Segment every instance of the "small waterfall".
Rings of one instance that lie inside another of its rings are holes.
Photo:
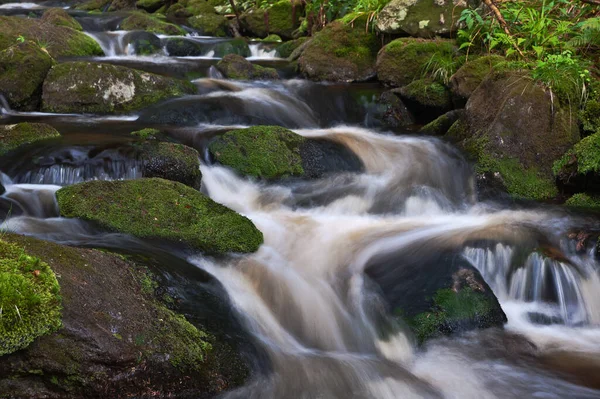
[[[262,43],[256,43],[254,44],[249,44],[249,48],[252,55],[248,58],[255,59],[275,59],[279,57],[275,49],[270,49]]]
[[[100,165],[85,165],[81,166],[63,165],[54,165],[37,169],[20,174],[14,177],[14,181],[18,183],[43,184],[49,184],[62,186],[74,184],[90,180],[125,180],[134,179],[142,177],[142,161],[132,161],[128,162],[120,161],[111,161]]]
[[[11,109],[9,104],[5,97],[1,94],[0,95],[0,117],[5,114],[9,114],[11,113]]]

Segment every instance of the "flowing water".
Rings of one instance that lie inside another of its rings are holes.
[[[0,215],[5,229],[70,244],[128,248],[129,239],[96,231],[84,223],[59,218],[53,194],[59,187],[93,179],[127,179],[140,177],[140,164],[130,149],[129,131],[153,125],[205,154],[208,140],[229,128],[271,123],[285,126],[306,137],[327,139],[345,145],[359,157],[365,167],[361,173],[336,173],[317,180],[268,183],[243,178],[202,156],[202,192],[251,219],[264,234],[265,241],[257,253],[220,261],[197,254],[174,253],[217,278],[223,284],[245,329],[266,354],[245,386],[223,395],[228,398],[600,398],[600,270],[594,242],[578,243],[569,234],[575,230],[593,230],[598,217],[572,213],[550,205],[515,203],[505,198],[494,201],[479,199],[473,170],[456,149],[440,140],[382,131],[375,99],[379,89],[368,85],[314,84],[295,79],[272,82],[232,82],[208,77],[215,60],[210,54],[186,60],[163,53],[150,57],[138,57],[124,46],[117,22],[110,30],[88,31],[103,47],[108,57],[93,59],[94,63],[126,58],[137,67],[154,69],[171,76],[187,76],[190,70],[202,71],[203,76],[190,78],[198,87],[198,95],[184,97],[122,118],[89,115],[60,115],[13,112],[4,104],[0,123],[41,120],[57,127],[65,137],[50,144],[30,146],[0,161],[1,179],[5,191],[0,198]],[[400,318],[393,317],[385,287],[401,287],[411,283],[398,278],[409,260],[417,268],[450,251],[480,271],[500,302],[509,320],[504,329],[487,329],[430,341],[423,347],[419,346]],[[272,50],[255,45],[250,58],[276,57]],[[189,37],[207,43],[216,39]]]

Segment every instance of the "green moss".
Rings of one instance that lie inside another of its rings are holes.
[[[147,11],[150,12],[160,11],[161,7],[164,7],[166,2],[165,0],[137,0],[135,4],[136,4],[136,7]]]
[[[582,123],[583,130],[589,134],[592,133],[600,133],[600,99],[591,99],[590,101],[589,99],[580,113],[580,119]]]
[[[251,63],[241,56],[236,54],[228,54],[219,61],[215,67],[229,79],[242,80],[275,80],[280,78],[277,72],[274,68],[264,67]]]
[[[245,175],[268,179],[303,175],[302,160],[300,156],[300,146],[306,141],[303,137],[281,127],[275,126],[256,126],[246,129],[234,130],[226,133],[218,138],[209,145],[210,153],[216,160],[224,165],[228,166]]]
[[[60,210],[62,216],[91,221],[107,229],[149,239],[160,239],[184,244],[194,249],[216,254],[223,254],[229,252],[255,252],[263,241],[261,232],[257,230],[250,220],[215,202],[191,188],[179,183],[156,178],[144,179],[121,181],[92,181],[63,188],[56,193]]]
[[[558,176],[574,163],[577,165],[577,173],[581,174],[594,173],[598,173],[600,170],[600,132],[587,137],[586,137],[576,144],[559,159],[553,164],[553,171],[554,175]]]
[[[281,44],[276,47],[276,51],[281,58],[286,58],[290,57],[294,50],[303,44],[308,40],[308,37],[302,37],[295,40],[288,41]]]
[[[182,183],[196,189],[200,189],[201,183],[201,176],[199,158],[199,153],[193,148],[180,144],[175,143],[151,141],[144,143],[141,147],[143,161],[144,159],[143,173],[143,177],[157,177]]]
[[[270,34],[274,34],[286,38],[292,38],[294,31],[299,26],[299,18],[293,19],[293,6],[291,1],[287,0],[282,0],[272,5],[266,9],[254,8],[244,13],[241,17],[242,23],[252,35],[261,38],[265,38]],[[299,16],[300,12],[300,6],[297,6],[296,15]]]
[[[90,11],[102,11],[110,4],[112,0],[90,0],[85,2],[84,2],[75,6],[75,9],[79,10]]]
[[[197,30],[201,34],[210,36],[223,37],[227,36],[228,20],[223,16],[215,14],[201,14],[192,17],[188,19],[188,24],[193,28]]]
[[[6,125],[0,126],[0,155],[2,155],[17,148],[22,145],[29,144],[42,140],[51,139],[60,137],[59,132],[49,125],[40,123],[34,123],[24,122],[14,125]]]
[[[570,197],[565,203],[565,205],[575,207],[581,208],[600,209],[600,198],[591,196],[587,194],[583,193],[578,193]]]
[[[156,34],[179,35],[185,35],[186,33],[183,29],[173,24],[161,21],[160,19],[151,15],[141,12],[134,12],[122,22],[120,28],[123,30],[142,30]]]
[[[51,8],[46,10],[42,16],[41,20],[45,22],[50,23],[57,26],[62,26],[74,29],[74,30],[83,31],[82,26],[62,8]]]
[[[229,54],[234,54],[239,55],[243,57],[250,57],[251,53],[248,44],[245,39],[241,38],[234,38],[236,39],[226,41],[219,43],[214,46],[214,57],[223,57]]]
[[[493,55],[479,57],[474,59],[470,57],[468,62],[461,66],[451,78],[450,82],[454,92],[460,96],[467,98],[471,95],[484,79],[492,70],[494,66],[506,60],[502,57]]]
[[[406,86],[414,80],[425,77],[434,77],[435,73],[440,67],[447,68],[446,64],[435,68],[432,67],[432,60],[439,59],[454,59],[455,47],[454,42],[449,40],[429,40],[410,38],[401,38],[393,41],[386,45],[380,53],[377,59],[377,74],[380,81],[388,85],[395,86]],[[449,76],[453,73],[446,72],[444,74]]]
[[[143,140],[152,139],[154,138],[161,133],[160,130],[151,128],[145,128],[140,130],[129,133],[133,136],[143,139]]]
[[[61,326],[61,302],[59,294],[59,285],[55,275],[47,264],[36,257],[30,256],[19,246],[0,240],[0,309],[2,309],[0,320],[0,356],[25,348],[40,336],[58,330]]]
[[[262,40],[262,41],[267,42],[282,42],[282,40],[280,36],[276,34],[271,34],[269,35],[263,39]]]
[[[444,85],[429,79],[419,79],[400,89],[403,97],[411,100],[425,106],[446,109],[450,109],[452,106],[452,99],[449,91]]]
[[[434,304],[431,311],[419,314],[407,321],[412,328],[419,342],[422,343],[426,340],[437,335],[449,325],[471,319],[481,318],[485,317],[494,310],[494,304],[492,299],[474,291],[473,289],[466,287],[456,292],[451,289],[442,289],[437,291],[434,300]]]

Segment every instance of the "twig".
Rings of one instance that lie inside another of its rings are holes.
[[[508,25],[497,6],[490,0],[483,0],[484,4],[486,4],[494,14],[496,18],[502,27],[504,31],[508,36],[512,38]],[[519,54],[523,57],[525,56],[516,43],[513,40],[513,46]],[[600,1],[600,0],[589,0],[592,1]]]

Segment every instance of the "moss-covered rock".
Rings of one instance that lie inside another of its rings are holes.
[[[0,92],[5,98],[13,109],[28,111],[39,109],[41,101],[42,87],[43,82],[48,72],[55,62],[51,56],[37,45],[31,41],[27,41],[8,48],[0,52]]]
[[[55,275],[48,265],[37,257],[31,256],[20,247],[0,238],[0,308],[2,312],[0,319],[0,357],[27,347],[39,336],[50,333],[61,327],[61,303],[59,293],[59,286]]]
[[[383,83],[390,86],[405,86],[413,81],[427,76],[429,71],[427,67],[431,62],[434,57],[452,58],[455,51],[454,42],[449,40],[429,40],[409,38],[401,38],[391,42],[381,49],[377,57],[377,77]]]
[[[109,6],[112,1],[113,0],[89,0],[75,6],[75,9],[85,11],[105,11]]]
[[[66,113],[73,112],[98,113],[127,112],[145,107],[165,99],[196,92],[195,86],[189,82],[174,79],[119,66],[86,62],[67,62],[55,66],[49,72],[43,86],[43,110],[50,112]]]
[[[181,144],[162,142],[149,141],[141,145],[141,158],[143,162],[142,176],[149,178],[154,177],[161,178],[182,183],[199,190],[201,183],[201,176],[199,158],[198,152],[194,149]]]
[[[406,127],[414,124],[414,118],[400,97],[398,89],[391,90],[388,90],[382,93],[378,99],[378,103],[381,110],[381,120],[386,128],[393,128]]]
[[[234,54],[228,54],[217,63],[216,68],[226,77],[230,79],[243,80],[276,80],[280,78],[277,72],[274,68],[264,67],[253,64],[240,55]]]
[[[580,118],[582,125],[583,131],[588,134],[600,133],[600,93],[595,93],[595,95],[586,102],[583,108],[580,113]]]
[[[133,31],[128,33],[123,36],[123,43],[126,45],[131,47],[136,55],[149,55],[157,53],[162,50],[162,44],[160,38],[153,34],[149,32],[141,31]]]
[[[82,26],[62,8],[50,8],[45,11],[41,17],[41,21],[49,23],[58,26],[62,26],[71,28],[79,31],[83,30]]]
[[[143,12],[134,12],[120,23],[120,29],[124,30],[139,31],[137,30],[151,32],[156,34],[179,35],[185,35],[186,32],[179,26],[163,21],[156,16],[147,14]]]
[[[150,13],[152,13],[158,10],[167,4],[167,0],[137,0],[135,4],[137,8],[144,10]]]
[[[375,34],[370,32],[365,32],[364,27],[358,25],[354,27],[336,20],[314,36],[301,55],[298,62],[300,72],[309,79],[321,81],[362,81],[374,77],[376,54],[380,47],[380,42]]]
[[[136,8],[136,0],[112,0],[108,9],[108,11],[133,10],[137,9]]]
[[[452,109],[453,106],[450,92],[446,86],[430,79],[420,79],[412,82],[399,90],[400,96],[408,108],[417,119],[419,121],[429,122]]]
[[[453,124],[460,118],[464,116],[464,112],[463,108],[458,110],[454,110],[447,112],[421,128],[418,132],[422,134],[441,136],[447,133]]]
[[[257,230],[250,220],[219,204],[195,190],[180,183],[157,178],[145,179],[122,181],[92,181],[63,188],[56,193],[61,215],[65,217],[78,218],[93,222],[106,229],[132,235],[136,237],[148,239],[159,239],[182,244],[193,249],[214,254],[224,254],[230,252],[255,252],[263,241],[261,232]]]
[[[294,51],[308,40],[308,37],[302,37],[297,39],[284,42],[279,45],[275,48],[280,58],[289,58]]]
[[[533,199],[545,199],[553,197],[557,193],[552,174],[552,163],[566,152],[579,138],[578,126],[569,109],[562,108],[557,102],[553,102],[550,94],[526,76],[527,72],[492,72],[473,93],[466,105],[464,118],[460,122],[461,129],[450,129],[448,136],[454,140],[478,162],[478,171],[483,172],[499,173],[510,193],[516,196]]]
[[[271,34],[275,34],[286,39],[291,39],[295,30],[299,27],[299,18],[302,12],[302,3],[299,1],[282,0],[273,4],[266,9],[253,8],[242,14],[240,19],[243,27],[249,34],[255,37],[264,38]]]
[[[562,189],[566,191],[575,192],[587,191],[596,193],[600,192],[600,132],[586,137],[577,143],[553,164],[553,172]]]
[[[194,16],[201,15],[215,15],[215,10],[214,5],[210,1],[204,0],[181,0],[168,8],[167,17],[171,18],[182,19]]]
[[[600,209],[600,197],[596,196],[592,196],[588,194],[582,193],[578,193],[570,197],[565,203],[565,205],[577,208],[594,209]]]
[[[468,7],[467,1],[461,0],[392,0],[378,14],[376,27],[380,32],[390,34],[404,34],[416,37],[432,38],[436,36],[444,35],[448,35],[454,32],[458,29],[461,12]],[[480,1],[474,1],[469,5],[476,7]]]
[[[506,60],[502,57],[494,55],[478,57],[474,60],[467,62],[456,71],[452,76],[450,80],[449,85],[455,100],[458,105],[463,106],[470,96],[492,70],[494,66]]]
[[[39,286],[53,270],[57,277],[52,282],[52,288],[58,279],[62,301],[62,330],[41,336],[25,349],[0,357],[0,397],[30,398],[35,397],[69,398],[96,397],[144,397],[158,394],[166,396],[211,397],[241,384],[248,375],[247,367],[237,351],[220,336],[214,335],[219,332],[202,321],[193,325],[183,316],[166,307],[157,297],[164,280],[139,263],[128,261],[123,257],[96,250],[67,247],[22,236],[4,234],[0,246],[3,258],[10,252],[17,257],[19,265],[24,265],[23,278]],[[47,309],[46,314],[34,314],[40,322],[55,314],[55,309]],[[216,304],[207,302],[194,303],[205,311]],[[206,290],[199,284],[195,284],[195,290]],[[3,319],[11,313],[4,308]],[[227,305],[216,303],[227,311]]]
[[[75,56],[96,56],[103,55],[103,51],[99,45],[95,40],[83,33],[74,29],[63,26],[57,26],[52,23],[43,21],[36,19],[13,17],[0,16],[0,51],[12,46],[16,43],[16,39],[22,36],[24,39],[34,41],[44,48],[53,58]]]
[[[41,123],[33,123],[25,122],[12,125],[0,125],[0,155],[3,155],[23,145],[30,144],[39,141],[61,137],[58,131],[49,125]]]
[[[251,57],[251,52],[247,41],[242,38],[235,38],[235,39],[222,42],[214,45],[213,49],[215,57],[224,57],[229,54],[235,54],[239,55],[243,57]]]
[[[210,143],[209,150],[212,157],[218,162],[231,168],[244,175],[266,179],[277,179],[296,176],[312,178],[320,177],[329,172],[358,171],[362,170],[362,164],[356,156],[342,145],[320,140],[309,140],[287,129],[277,126],[257,126],[249,128],[230,131],[220,136]]]
[[[194,41],[183,38],[167,38],[165,47],[168,55],[173,56],[179,56],[183,57],[188,56],[199,56],[205,53],[205,49],[201,44]]]
[[[161,133],[160,130],[151,128],[145,128],[143,129],[132,132],[131,131],[131,135],[144,140],[153,139],[154,139]]]
[[[227,36],[228,30],[228,20],[224,16],[216,14],[201,14],[188,18],[188,23],[192,28],[196,30],[202,35],[210,36],[223,37]]]

